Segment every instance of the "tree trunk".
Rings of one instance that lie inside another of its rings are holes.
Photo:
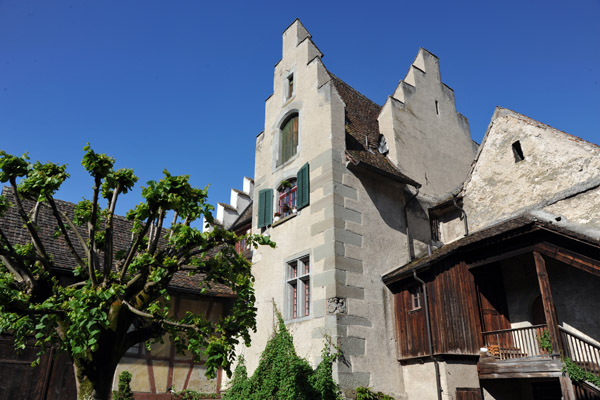
[[[92,359],[77,359],[73,360],[77,392],[77,400],[110,400],[113,380],[117,365],[120,357],[116,357],[115,351],[100,348],[92,354]]]

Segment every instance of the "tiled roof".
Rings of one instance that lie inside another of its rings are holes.
[[[76,264],[63,237],[54,239],[52,235],[56,230],[57,224],[49,207],[41,206],[38,217],[39,235],[48,253],[52,255],[56,267],[66,271],[74,269]],[[30,237],[19,216],[16,207],[10,207],[0,221],[0,227],[11,243],[25,244],[30,242]],[[132,236],[131,232],[132,222],[121,216],[115,216],[113,228],[114,232],[114,251],[127,250]],[[198,292],[204,281],[204,275],[200,273],[190,277],[186,272],[177,272],[170,283],[170,288]],[[232,291],[224,285],[216,284],[211,284],[211,288],[206,291],[206,295],[217,296],[233,296]],[[55,200],[58,209],[73,219],[75,204],[59,200]],[[85,259],[83,248],[77,239],[72,235],[71,240],[78,254]],[[4,187],[1,194],[14,204],[14,197],[10,188]],[[33,209],[34,201],[24,200],[23,204],[26,210]],[[85,241],[87,234],[85,228],[77,228]]]
[[[346,105],[345,111],[346,149],[346,154],[355,165],[363,164],[367,167],[404,183],[419,187],[418,183],[404,174],[394,166],[386,156],[378,151],[380,136],[378,122],[378,116],[382,108],[334,75],[330,73],[332,80],[337,91]]]

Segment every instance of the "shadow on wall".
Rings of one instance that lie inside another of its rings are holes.
[[[403,208],[406,201],[409,201],[412,196],[405,188],[405,185],[382,177],[370,171],[361,171],[360,174],[353,173],[360,181],[383,222],[391,229],[404,233],[406,232],[406,223]],[[422,204],[419,203],[418,199],[414,199],[409,205],[407,211],[411,238],[410,243],[411,251],[414,255],[414,241],[426,243],[430,242],[431,236],[428,216]]]

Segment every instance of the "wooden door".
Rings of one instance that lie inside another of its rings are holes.
[[[500,268],[489,266],[481,271],[477,272],[475,279],[478,292],[482,331],[486,332],[510,329],[511,327],[502,276]],[[511,340],[510,335],[489,335],[485,337],[485,345],[499,345],[506,347],[511,346]]]

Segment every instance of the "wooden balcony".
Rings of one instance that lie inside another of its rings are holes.
[[[486,355],[482,356],[478,364],[478,371],[481,379],[515,378],[553,378],[562,376],[562,365],[559,354],[550,352],[548,348],[540,347],[540,338],[544,337],[547,330],[546,324],[520,328],[491,331],[482,333],[488,351]]]

